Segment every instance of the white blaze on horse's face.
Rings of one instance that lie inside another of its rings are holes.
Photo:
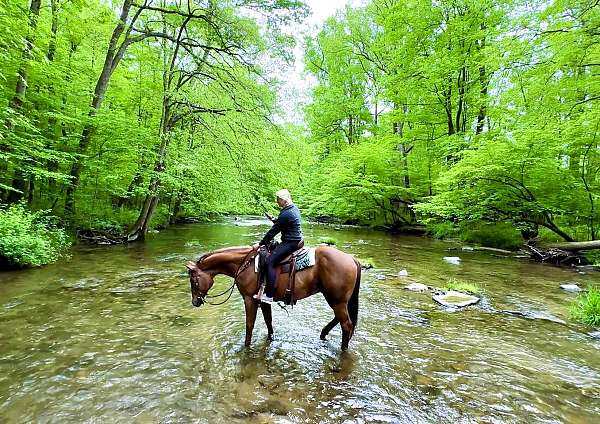
[[[194,262],[189,262],[185,265],[189,272],[192,301],[193,306],[198,307],[205,303],[204,299],[207,293],[212,286],[214,282],[213,278],[207,273],[200,270]]]

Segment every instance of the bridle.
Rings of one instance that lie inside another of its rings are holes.
[[[235,287],[237,283],[237,279],[241,273],[245,271],[248,267],[254,258],[250,258],[251,254],[257,251],[257,249],[253,247],[249,253],[245,257],[240,266],[234,275],[232,284],[224,291],[218,294],[214,295],[208,295],[208,292],[200,297],[202,302],[212,306],[217,306],[223,304],[228,301],[231,297],[233,293]],[[220,297],[228,293],[229,293],[226,299],[220,302],[216,303],[212,303],[205,299],[212,299]],[[202,262],[202,261],[216,252],[212,251],[204,255],[198,260],[197,265]]]

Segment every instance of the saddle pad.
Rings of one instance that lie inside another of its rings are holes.
[[[315,265],[316,264],[316,260],[315,255],[316,249],[314,248],[309,248],[308,250],[308,254],[302,257],[297,259],[295,265],[295,270],[298,271],[302,270]]]
[[[299,258],[296,262],[295,270],[297,271],[316,265],[316,248],[308,248],[308,253],[301,258]],[[255,272],[259,273],[259,256],[261,255],[256,255],[254,259],[254,264]]]

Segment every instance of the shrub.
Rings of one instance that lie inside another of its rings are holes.
[[[428,225],[428,230],[433,237],[439,239],[444,239],[453,238],[457,236],[458,232],[458,228],[451,222],[443,222],[439,223],[433,223]]]
[[[461,239],[466,242],[479,244],[483,246],[491,247],[510,250],[515,250],[522,246],[523,241],[519,231],[515,227],[508,223],[486,224],[472,224],[463,223],[461,226]]]
[[[362,267],[369,269],[370,268],[377,268],[377,265],[374,259],[370,257],[362,258],[360,258],[356,257],[356,260],[358,260]]]
[[[584,252],[584,255],[589,262],[590,263],[597,266],[600,266],[600,250],[592,250]]]
[[[322,244],[331,245],[336,245],[338,244],[336,239],[332,237],[326,236],[319,238],[319,242]]]
[[[581,293],[577,298],[575,302],[570,309],[570,314],[571,318],[586,325],[596,327],[600,325],[600,289],[596,287],[589,287],[587,291]]]
[[[32,212],[20,204],[0,209],[0,265],[14,267],[39,266],[53,262],[58,259],[71,242],[65,232],[54,225],[51,218],[44,211]]]
[[[445,287],[448,290],[452,290],[472,294],[481,294],[483,289],[477,284],[459,280],[455,279],[450,279],[447,283]]]
[[[81,208],[73,223],[74,227],[83,231],[88,230],[116,235],[122,235],[130,225],[135,222],[139,213],[137,210],[121,208],[98,207],[94,210],[85,210],[85,208]]]

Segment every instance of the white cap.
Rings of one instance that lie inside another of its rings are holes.
[[[287,189],[282,189],[276,192],[276,196],[281,199],[284,200],[288,203],[292,203],[292,200],[291,195]]]

